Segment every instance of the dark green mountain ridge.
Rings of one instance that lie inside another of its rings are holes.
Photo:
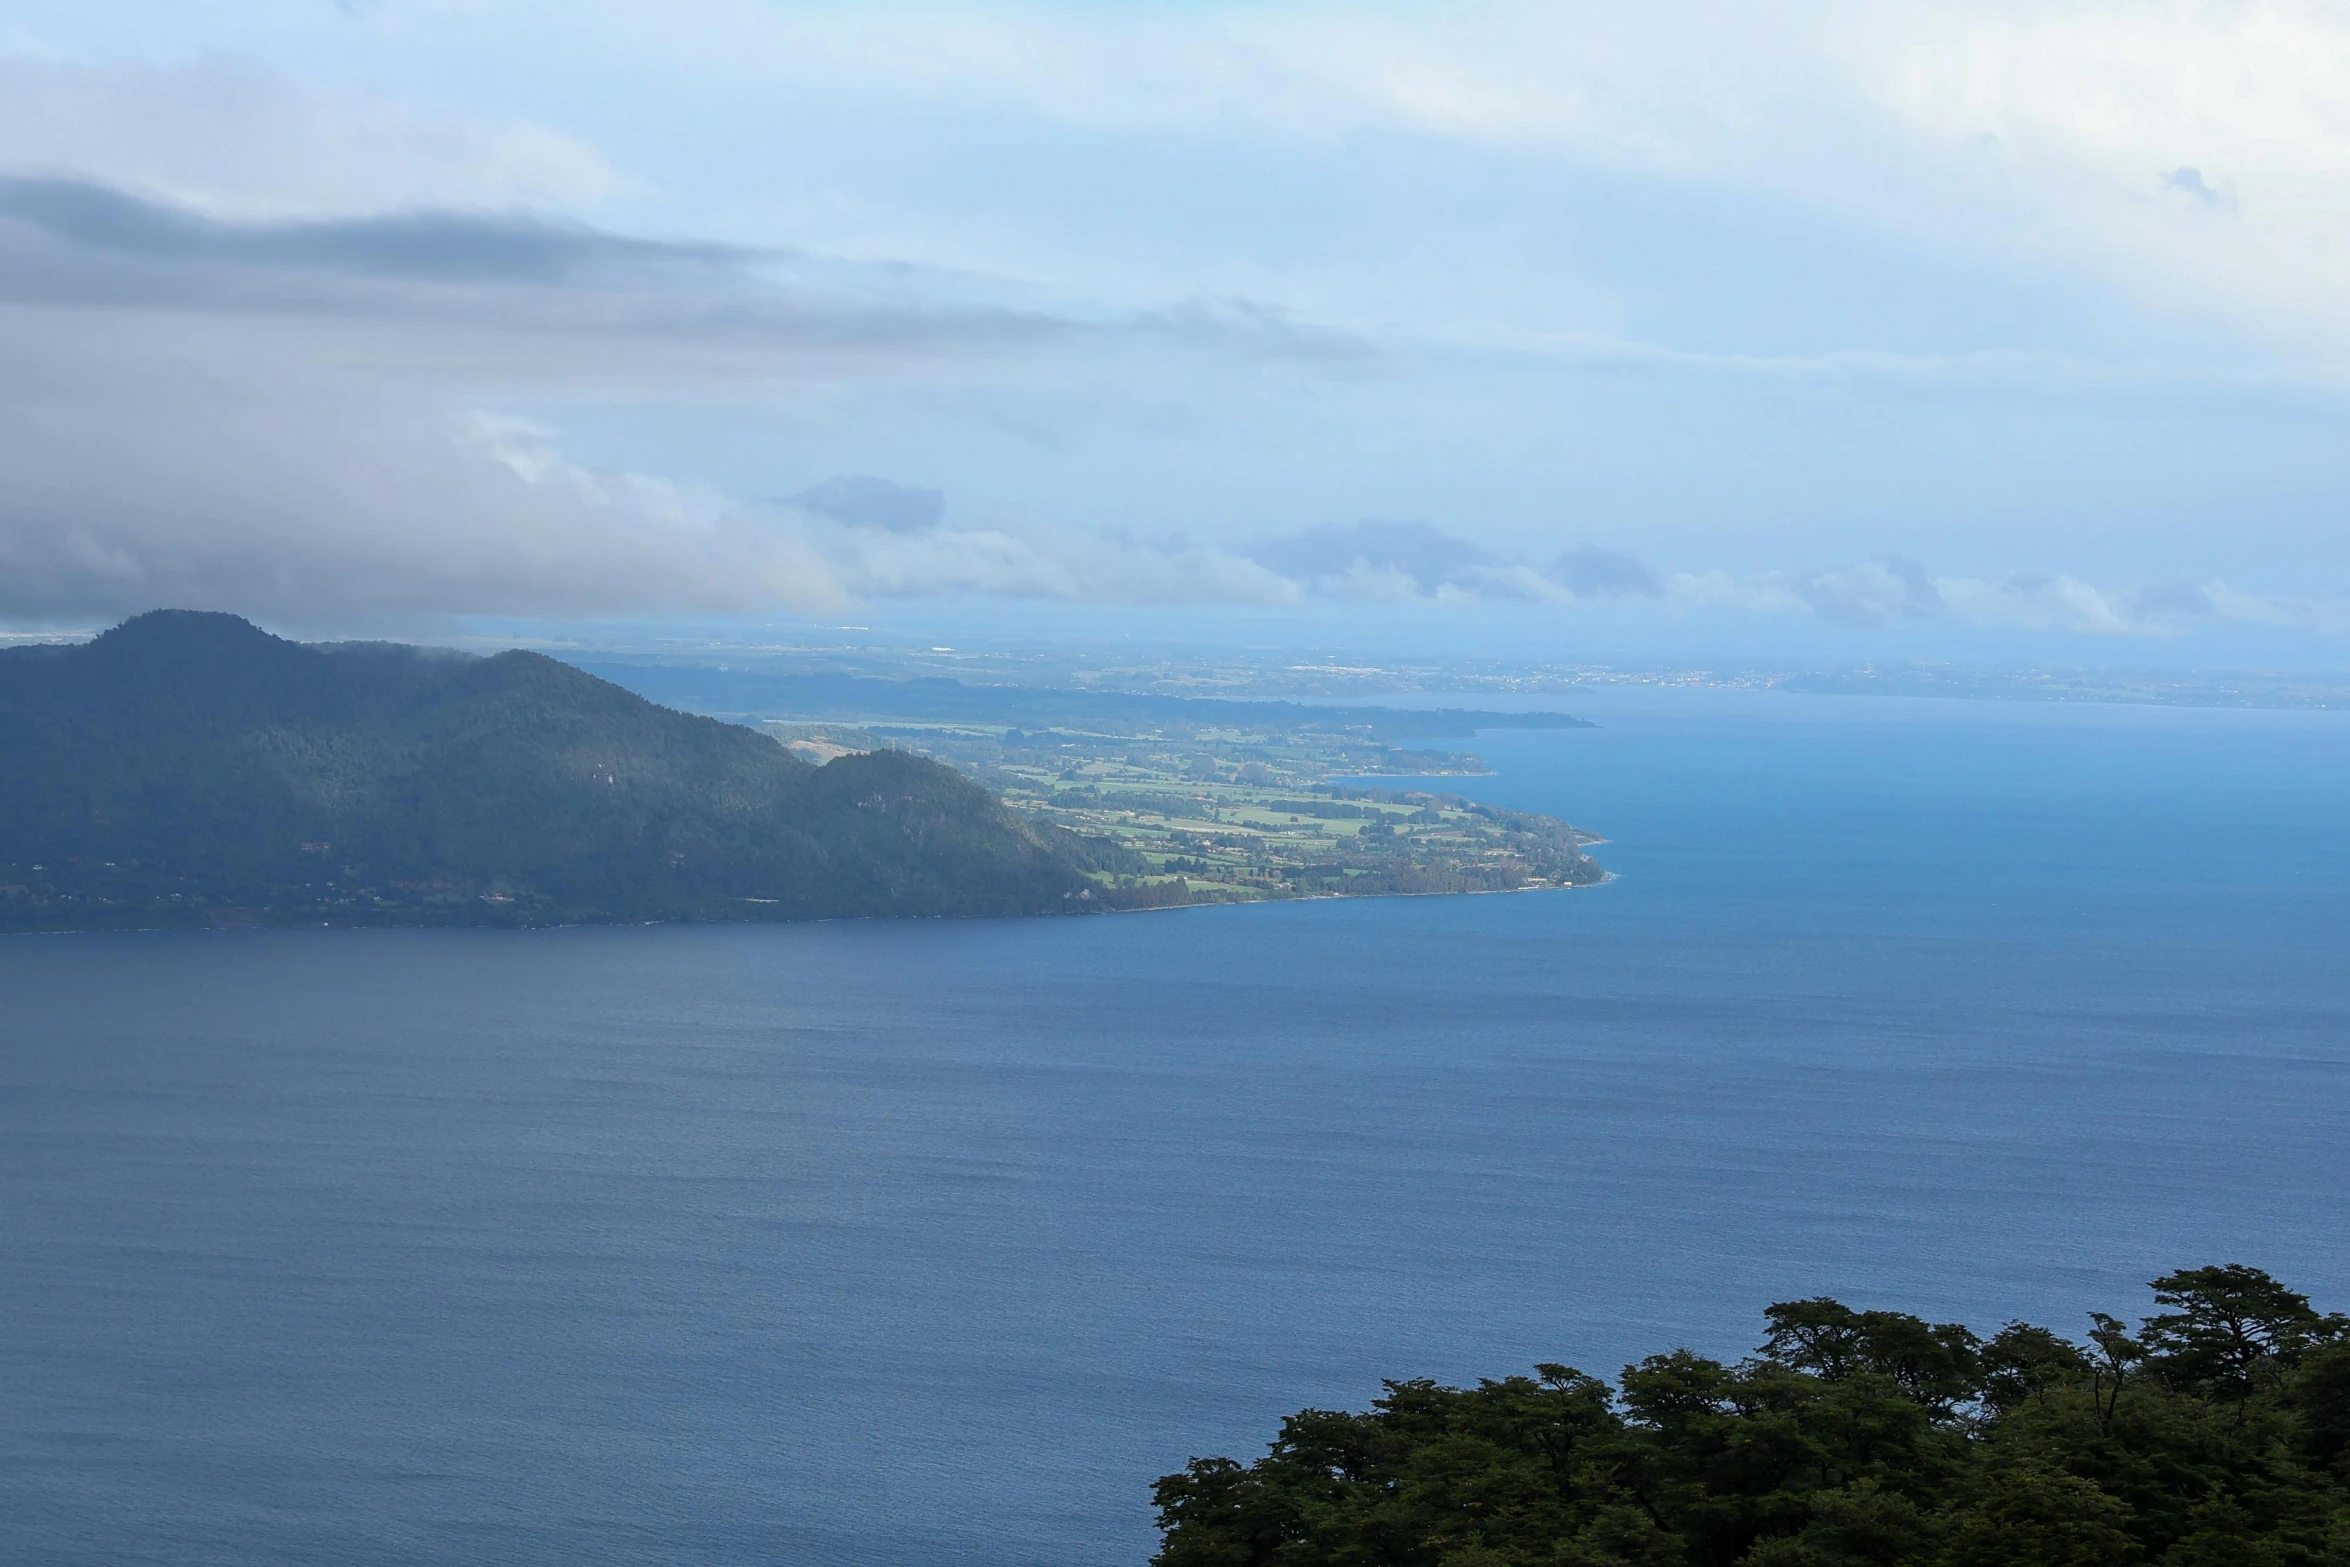
[[[519,650],[485,658],[384,644],[294,644],[225,614],[161,610],[137,617],[85,644],[0,650],[0,929],[54,929],[245,923],[525,923],[1059,912],[1099,907],[1082,839],[1024,822],[960,773],[889,750],[812,766],[755,731],[666,709],[549,657]]]

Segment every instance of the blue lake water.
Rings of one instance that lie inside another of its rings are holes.
[[[1483,737],[1498,775],[1454,786],[1602,830],[1616,883],[1579,893],[1285,905],[1087,920],[446,933],[300,932],[0,939],[0,1557],[70,1564],[1141,1563],[1152,1547],[1146,1483],[1194,1453],[1255,1451],[1289,1409],[1365,1403],[1383,1376],[1475,1377],[1559,1358],[1602,1373],[1669,1344],[1742,1353],[1767,1301],[1822,1291],[1981,1325],[2144,1307],[2143,1279],[2172,1265],[2244,1259],[2349,1307],[2350,717],[1625,690],[1577,701],[1603,728]]]

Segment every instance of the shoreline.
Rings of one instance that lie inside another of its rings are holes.
[[[1056,911],[1051,913],[993,914],[830,915],[798,919],[622,919],[536,923],[442,922],[243,921],[223,923],[0,929],[0,939],[165,934],[230,935],[267,931],[318,930],[357,931],[484,931],[522,933],[539,931],[710,926],[740,927],[959,920],[1010,920],[1037,921],[1087,917],[1073,912]],[[1091,913],[1108,916],[1184,912],[1298,902],[1494,896],[1592,890],[1613,883],[1619,873],[1604,869],[1598,881],[1443,892],[1310,893],[1302,895],[1099,909]]]
[[[1101,912],[1114,915],[1169,913],[1314,901],[1369,901],[1397,899],[1500,896],[1554,892],[1566,893],[1592,890],[1609,885],[1619,878],[1618,873],[1603,868],[1599,880],[1588,882],[1473,889],[1449,892],[1376,892],[1364,893],[1320,892],[1284,897],[1221,900],[1193,903],[1155,905],[1107,909]]]

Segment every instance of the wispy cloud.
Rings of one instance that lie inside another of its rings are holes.
[[[989,307],[948,308],[769,277],[756,256],[731,247],[648,242],[536,218],[427,211],[312,219],[221,218],[81,180],[0,178],[0,557],[0,613],[47,616],[113,613],[166,603],[232,607],[297,619],[434,613],[825,609],[853,592],[811,539],[699,484],[594,469],[563,457],[552,434],[483,413],[518,390],[594,393],[894,376],[961,356],[1010,353],[1073,327]]]
[[[1293,582],[1300,592],[1329,598],[1445,603],[1530,602],[1571,610],[1605,603],[1649,605],[1684,615],[1720,610],[1807,617],[1835,625],[1877,630],[1930,621],[2098,636],[2159,637],[2182,635],[2204,625],[2239,622],[2332,629],[2342,621],[2338,607],[2325,600],[2288,601],[2243,591],[2217,580],[2200,583],[2098,584],[2071,574],[2018,572],[1994,578],[1933,573],[1916,561],[1890,557],[1827,570],[1736,573],[1719,568],[1661,572],[1634,555],[1585,543],[1543,566],[1499,556],[1427,523],[1326,524],[1257,548],[1253,558]]]
[[[1347,601],[1695,615],[1735,609],[1878,631],[1928,623],[2143,637],[2231,621],[2327,625],[2325,603],[2234,589],[2236,529],[2330,518],[2341,470],[2332,423],[2246,417],[2233,450],[2205,450],[2212,398],[2343,385],[2350,341],[2350,221],[2330,195],[2350,173],[2350,25],[2327,7],[1864,5],[1606,7],[1518,0],[1223,7],[791,6],[728,0],[356,7],[305,80],[162,38],[233,36],[162,8],[137,63],[0,52],[0,612],[86,616],[169,601],[324,614],[832,609],[862,597],[982,594],[1124,603]],[[2075,326],[2113,299],[2187,327],[2161,338]],[[380,43],[381,90],[322,85],[354,38]],[[1777,272],[1751,269],[1743,241],[1777,223],[1790,235]],[[624,77],[641,96],[620,113],[575,84]],[[302,29],[259,9],[241,14],[239,40]],[[1901,250],[1881,274],[1837,271],[1869,244]]]
[[[1947,0],[1885,4],[1822,0],[1765,8],[1696,0],[1641,6],[1486,0],[1454,5],[1281,3],[1208,8],[975,5],[744,6],[737,0],[610,0],[556,9],[543,0],[453,22],[491,49],[562,23],[579,49],[603,59],[635,57],[651,72],[980,117],[1016,116],[1096,135],[1241,138],[1265,146],[1402,135],[1770,196],[1976,255],[2067,270],[2159,305],[2216,317],[2260,333],[2279,351],[2337,361],[2350,343],[2350,217],[2328,195],[2350,171],[2350,19],[2324,0],[2152,7],[2112,0],[2025,7]]]
[[[214,48],[198,62],[181,65],[101,63],[6,47],[0,39],[0,165],[13,173],[68,175],[196,207],[217,216],[259,218],[365,213],[412,207],[591,209],[629,190],[631,181],[579,136],[525,120],[436,113],[385,96],[308,85],[282,72],[234,62]]]
[[[583,224],[525,216],[425,210],[324,219],[230,221],[83,179],[0,176],[0,217],[85,252],[159,262],[454,282],[555,283],[632,266],[656,268],[739,268],[762,257],[723,245],[662,243],[604,233]]]
[[[2243,592],[2217,580],[2199,584],[2098,584],[2071,574],[2020,572],[1994,578],[1929,574],[1911,562],[1870,562],[1827,572],[1734,574],[1720,569],[1676,573],[1666,582],[1666,600],[1687,613],[1719,608],[1810,615],[1832,623],[1881,629],[1911,621],[1946,620],[1963,624],[2104,637],[2168,637],[2188,634],[2200,626],[2239,621],[2333,631],[2342,622],[2339,607],[2324,599],[2290,601]]]
[[[941,305],[835,275],[816,285],[764,265],[779,258],[716,244],[655,242],[533,217],[425,210],[330,219],[228,221],[82,180],[0,178],[0,303],[207,315],[284,337],[303,333],[319,352],[417,368],[437,362],[529,381],[557,380],[608,388],[661,384],[678,374],[723,378],[790,375],[844,359],[876,361],[1012,349],[1081,330],[1068,320],[977,304]]]
[[[1631,554],[1582,543],[1564,552],[1549,568],[1548,576],[1580,598],[1630,597],[1655,598],[1664,593],[1664,580],[1647,564]]]

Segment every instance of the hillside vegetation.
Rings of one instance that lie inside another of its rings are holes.
[[[1734,1365],[1675,1350],[1628,1367],[1616,1388],[1560,1364],[1466,1389],[1399,1381],[1366,1413],[1300,1412],[1255,1464],[1204,1458],[1157,1484],[1166,1567],[2129,1567],[2338,1567],[2350,1562],[2350,1318],[2325,1314],[2260,1270],[2234,1265],[2188,1269],[2152,1281],[2158,1310],[2135,1327],[2095,1314],[2083,1343],[2017,1322],[1984,1339],[1965,1327],[1814,1299],[1771,1306],[1760,1350]]]
[[[896,751],[844,757],[816,768],[756,731],[665,709],[553,659],[522,651],[482,659],[383,644],[303,645],[276,638],[233,616],[167,610],[137,617],[84,645],[0,651],[0,929],[268,922],[479,923],[1054,912],[1099,906],[1081,839],[1018,819],[985,790],[945,766]]]

